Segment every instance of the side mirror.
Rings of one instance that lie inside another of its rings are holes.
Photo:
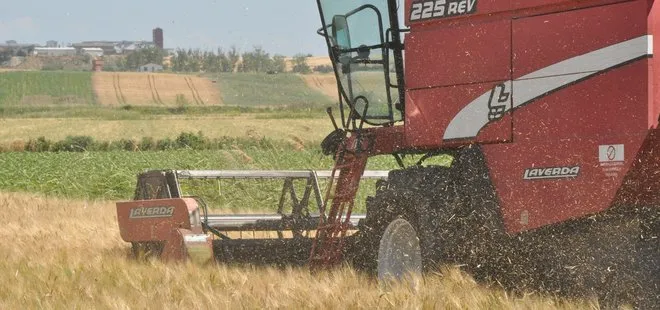
[[[332,23],[332,34],[333,38],[335,38],[337,46],[341,49],[347,49],[351,48],[350,33],[348,24],[346,16],[342,15],[334,15]]]

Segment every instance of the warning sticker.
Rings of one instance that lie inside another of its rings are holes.
[[[599,145],[599,160],[601,163],[616,162],[621,162],[625,161],[624,144],[619,144],[615,145]]]
[[[599,145],[599,157],[600,165],[604,173],[608,177],[617,177],[623,170],[624,163],[625,159],[625,149],[623,144],[618,144],[614,145]]]

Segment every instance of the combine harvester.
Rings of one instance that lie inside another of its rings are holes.
[[[660,128],[660,65],[655,64],[653,35],[660,30],[660,8],[651,0],[524,0],[405,0],[366,0],[358,1],[318,0],[323,27],[318,31],[327,42],[338,82],[340,125],[322,142],[323,151],[336,159],[323,200],[317,199],[319,215],[298,212],[272,217],[224,217],[206,216],[204,203],[180,197],[176,179],[195,173],[177,172],[150,174],[139,179],[137,200],[117,204],[122,237],[137,246],[154,245],[164,257],[184,258],[200,252],[226,260],[277,262],[308,263],[314,267],[331,266],[346,260],[383,278],[399,278],[410,272],[418,273],[443,264],[458,265],[480,279],[494,280],[507,287],[573,296],[598,296],[607,306],[630,302],[644,309],[660,308]],[[380,155],[392,155],[401,168],[390,172],[386,180],[377,182],[376,195],[366,199],[367,215],[352,215],[356,195],[368,158]],[[304,177],[313,190],[301,200],[304,210],[311,194],[320,194],[313,172],[298,174],[255,172],[245,177]],[[238,240],[220,230],[275,230],[277,238]],[[434,166],[426,160],[440,155],[454,158],[450,166]],[[422,155],[418,164],[406,168],[400,157],[410,154]],[[146,187],[159,187],[158,196],[141,194]],[[399,26],[401,18],[409,28]],[[225,172],[210,176],[226,177]]]

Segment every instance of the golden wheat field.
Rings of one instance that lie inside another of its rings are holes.
[[[98,102],[103,105],[165,105],[170,106],[178,104],[203,105],[222,105],[222,100],[219,88],[215,86],[211,80],[200,78],[196,76],[158,73],[146,73],[124,72],[119,73],[107,72],[97,72],[92,75],[93,86]]]
[[[176,116],[145,120],[103,120],[68,118],[46,118],[36,121],[32,119],[12,118],[0,119],[0,144],[5,145],[21,140],[33,139],[42,136],[52,140],[61,140],[67,136],[84,135],[89,135],[98,140],[107,141],[122,139],[139,139],[143,137],[152,137],[158,139],[168,137],[175,137],[182,132],[195,132],[202,131],[204,135],[211,137],[230,136],[228,137],[268,138],[283,140],[314,142],[319,141],[332,131],[332,124],[326,119],[322,118],[300,119],[268,119],[260,118],[256,115],[226,116],[216,114],[207,117]]]
[[[166,264],[155,261],[145,262],[128,258],[129,246],[120,239],[116,223],[114,206],[111,202],[77,201],[48,198],[32,194],[0,193],[0,207],[3,211],[0,240],[0,309],[38,308],[47,309],[181,309],[185,308],[250,309],[370,309],[374,308],[397,309],[596,309],[596,304],[569,302],[535,296],[512,297],[497,289],[488,289],[475,283],[471,278],[454,269],[428,276],[416,291],[405,285],[384,290],[373,280],[348,268],[311,274],[307,269],[280,269],[217,265],[198,266],[190,263]]]

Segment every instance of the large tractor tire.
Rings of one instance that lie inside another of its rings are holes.
[[[378,266],[377,268],[378,278],[382,280],[402,280],[409,276],[416,277],[420,277],[422,272],[422,260],[420,242],[417,232],[413,224],[404,218],[400,217],[392,221],[385,229],[379,243],[377,261]]]
[[[367,210],[366,218],[360,221],[358,233],[355,237],[355,244],[347,253],[355,267],[381,277],[387,277],[386,273],[396,278],[403,276],[406,272],[417,273],[432,263],[429,259],[430,255],[422,250],[432,248],[426,237],[429,233],[419,215],[425,215],[428,203],[427,198],[419,195],[419,189],[424,187],[420,182],[421,170],[415,169],[415,171],[406,170],[392,171],[387,181],[379,181],[376,185],[376,196],[367,198],[366,206]],[[415,258],[397,265],[393,260],[397,257],[407,257],[412,254]],[[408,271],[394,269],[406,266],[410,267]],[[404,185],[403,179],[411,180]]]
[[[474,212],[466,209],[466,203],[460,199],[457,187],[451,174],[453,168],[441,167],[417,167],[390,172],[389,180],[377,183],[376,196],[367,198],[367,214],[365,219],[360,222],[359,232],[355,237],[354,246],[346,252],[356,267],[378,276],[382,279],[387,277],[402,278],[407,272],[414,273],[435,269],[441,264],[460,264],[469,269],[473,266],[487,266],[479,259],[484,251],[483,246],[475,244],[475,240],[486,240],[487,232],[481,216],[489,212]],[[393,261],[397,257],[405,259],[399,264]],[[473,238],[481,232],[480,238]],[[405,267],[409,270],[399,270]]]
[[[356,242],[348,254],[352,256],[352,261],[355,267],[368,272],[374,275],[378,275],[380,279],[392,278],[401,279],[408,273],[416,274],[421,272],[428,256],[422,253],[422,248],[428,248],[424,240],[424,232],[418,221],[418,215],[406,208],[398,208],[403,204],[409,204],[406,201],[410,194],[399,193],[397,196],[392,193],[383,193],[375,197],[370,197],[367,201],[367,218],[360,223],[360,231],[356,237]],[[402,260],[397,262],[397,258]]]
[[[464,149],[454,154],[454,159],[451,167],[437,166],[423,167],[419,166],[391,171],[387,180],[378,182],[375,196],[367,199],[367,210],[366,219],[362,220],[352,248],[346,253],[355,266],[374,274],[388,266],[394,265],[382,254],[396,251],[392,248],[380,248],[388,244],[388,227],[402,229],[408,232],[412,226],[418,239],[421,257],[422,271],[437,270],[440,265],[461,265],[464,270],[469,272],[477,277],[488,274],[487,270],[493,265],[485,259],[501,245],[495,240],[501,240],[505,235],[494,192],[482,152],[478,147]],[[400,220],[407,222],[404,226]],[[413,272],[418,267],[414,265]]]

